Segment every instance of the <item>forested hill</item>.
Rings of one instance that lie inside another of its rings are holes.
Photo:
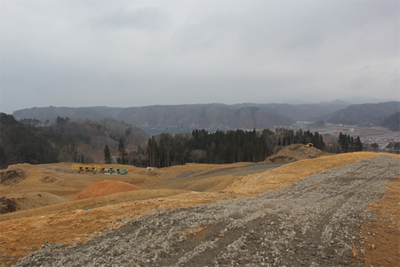
[[[4,113],[0,113],[0,168],[6,168],[9,164],[24,163],[31,163],[35,164],[40,163],[48,163],[57,161],[57,157],[54,148],[44,134],[38,129],[32,126],[24,124],[15,120],[15,119],[12,115],[8,115]]]
[[[246,104],[230,105],[216,104],[194,105],[154,106],[123,108],[99,107],[72,108],[64,107],[56,107],[34,108],[19,110],[13,113],[16,119],[20,120],[26,118],[36,119],[43,121],[55,119],[57,116],[73,118],[112,118],[136,125],[145,131],[152,134],[159,134],[164,132],[173,133],[187,133],[197,129],[205,129],[211,132],[218,130],[243,129],[257,129],[272,128],[275,126],[288,126],[297,121],[302,120],[322,120],[328,116],[333,112],[348,106],[348,104],[340,103],[323,103],[319,104],[303,104],[299,105],[279,104]]]
[[[124,142],[127,151],[136,150],[139,145],[146,143],[150,136],[140,129],[132,125],[112,119],[72,119],[59,117],[51,122],[43,123],[35,119],[25,119],[21,121],[17,121],[12,115],[1,113],[0,136],[1,168],[6,168],[9,164],[24,163],[47,163],[60,161],[67,162],[98,163],[104,161],[104,148],[107,144],[112,155],[118,156],[118,148],[120,140]]]
[[[373,104],[364,104],[352,105],[344,109],[336,111],[327,118],[326,122],[330,123],[351,125],[368,126],[373,125],[377,125],[381,124],[382,120],[400,111],[400,101],[392,101],[388,102]]]
[[[390,130],[395,131],[400,131],[400,112],[397,112],[387,117],[382,121],[381,126],[386,127]]]

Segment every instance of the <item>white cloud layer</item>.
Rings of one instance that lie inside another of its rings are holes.
[[[320,101],[361,96],[399,100],[399,1],[60,1],[1,1],[1,27],[0,31],[1,51],[1,111],[9,113],[22,108],[49,106],[115,106],[124,107],[163,104],[225,103],[229,104],[245,102],[265,103],[295,101]]]

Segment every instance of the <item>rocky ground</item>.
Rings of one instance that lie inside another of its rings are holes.
[[[368,206],[382,197],[385,192],[385,182],[393,180],[400,175],[399,159],[387,156],[378,156],[312,175],[281,190],[272,192],[266,192],[254,197],[220,201],[205,205],[167,210],[154,209],[152,214],[134,219],[117,230],[101,234],[84,244],[76,244],[67,248],[62,244],[46,244],[41,251],[33,253],[19,261],[15,266],[245,266],[338,266],[357,265],[364,266],[364,258],[362,254],[351,258],[352,244],[361,237],[361,225],[367,221],[375,221],[375,216],[369,212]],[[400,227],[393,221],[393,227]]]

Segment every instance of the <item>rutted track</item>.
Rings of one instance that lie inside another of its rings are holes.
[[[263,266],[303,265],[308,266],[337,266],[350,264],[351,243],[358,237],[360,224],[372,216],[367,210],[368,204],[373,203],[385,193],[384,182],[400,175],[400,159],[387,156],[379,156],[368,160],[363,160],[314,175],[274,193],[264,193],[255,197],[221,201],[188,209],[182,208],[165,212],[154,210],[152,215],[139,218],[116,231],[92,240],[85,244],[80,244],[58,251],[59,245],[49,245],[43,250],[21,260],[16,266],[130,266],[134,265],[147,266]]]

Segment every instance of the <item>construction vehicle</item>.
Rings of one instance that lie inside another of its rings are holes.
[[[308,147],[313,147],[313,143],[309,143],[305,146]]]
[[[84,166],[80,165],[72,165],[71,167],[72,173],[74,170],[74,168],[77,168],[77,171],[78,173],[85,172]]]
[[[85,165],[87,166],[81,165],[71,165],[71,169],[73,173],[75,167],[78,173],[85,173],[90,172],[94,174],[98,173],[96,172],[107,174],[116,174],[124,175],[128,173],[128,172],[124,167],[121,172],[120,168],[114,169],[113,167],[107,168],[101,166],[97,166],[95,165],[91,166]]]

